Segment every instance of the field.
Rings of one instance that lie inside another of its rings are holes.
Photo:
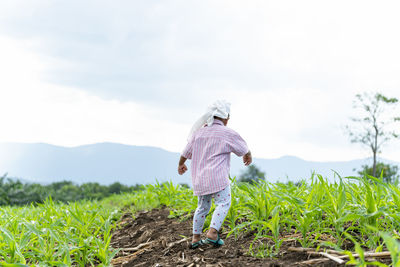
[[[288,265],[313,263],[318,265],[335,266],[339,264],[320,253],[325,251],[334,258],[359,266],[400,266],[400,245],[398,241],[400,225],[400,191],[398,187],[375,178],[337,178],[336,182],[330,184],[320,176],[314,176],[306,183],[274,183],[262,182],[255,184],[232,182],[232,206],[221,231],[227,245],[219,249],[209,248],[194,251],[186,248],[191,234],[191,219],[198,202],[190,189],[170,183],[147,185],[144,190],[131,194],[115,195],[101,201],[85,201],[69,204],[54,203],[50,200],[36,206],[0,208],[1,225],[0,242],[0,261],[4,263],[19,263],[29,265],[87,265],[150,266],[158,264],[165,266],[190,266],[212,264],[226,266]],[[209,215],[205,227],[209,225],[210,219]]]

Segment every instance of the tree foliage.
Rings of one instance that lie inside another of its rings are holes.
[[[382,177],[383,181],[389,183],[398,183],[399,179],[398,171],[398,167],[397,165],[393,165],[387,164],[381,162],[377,162],[376,167],[376,172],[377,176]],[[362,170],[358,172],[361,176],[366,174],[372,176],[373,176],[373,169],[372,167],[367,165],[362,165]]]
[[[246,170],[242,172],[238,181],[241,182],[247,182],[252,184],[260,180],[265,180],[265,173],[261,171],[258,167],[253,164],[246,169]]]
[[[379,93],[366,93],[362,94],[357,94],[354,104],[354,108],[360,110],[361,108],[362,115],[351,119],[354,124],[346,126],[346,130],[352,143],[359,143],[371,149],[373,159],[372,172],[372,176],[376,177],[377,154],[381,152],[381,149],[384,144],[393,138],[397,138],[399,136],[394,127],[394,123],[399,122],[400,118],[393,115],[391,112],[398,103],[398,99],[387,97]]]
[[[56,201],[67,202],[71,202],[84,199],[101,199],[109,196],[113,194],[118,194],[126,192],[131,192],[136,190],[140,190],[143,186],[139,185],[131,186],[122,185],[118,181],[108,186],[97,183],[86,183],[78,185],[70,181],[55,182],[47,185],[43,185],[36,183],[23,183],[19,181],[8,178],[5,174],[4,176],[0,177],[0,206],[5,205],[23,205],[33,203],[41,203],[50,196]]]

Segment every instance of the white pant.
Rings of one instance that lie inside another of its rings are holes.
[[[231,190],[229,185],[221,191],[208,195],[198,196],[198,206],[195,212],[193,220],[193,234],[201,234],[207,214],[209,213],[211,206],[211,201],[213,197],[215,202],[216,207],[214,212],[212,218],[210,226],[218,231],[219,231],[226,216],[229,210],[231,202]]]

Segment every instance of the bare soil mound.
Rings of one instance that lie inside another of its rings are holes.
[[[305,253],[288,251],[286,248],[296,246],[294,241],[285,242],[282,247],[282,253],[277,259],[267,258],[262,259],[252,257],[247,255],[248,249],[253,239],[253,233],[247,233],[241,236],[236,241],[233,235],[226,239],[226,233],[221,234],[221,238],[225,241],[225,245],[219,248],[215,248],[207,245],[197,249],[189,249],[188,246],[191,239],[192,227],[192,223],[191,219],[184,221],[168,218],[169,210],[165,208],[161,208],[146,212],[139,212],[133,220],[132,214],[126,213],[121,219],[117,227],[113,233],[111,244],[112,247],[121,249],[111,263],[115,266],[187,266],[193,267],[196,266],[271,266],[295,266],[304,265],[302,262],[309,260],[309,256]],[[331,261],[325,263],[321,263],[313,266],[341,266]]]

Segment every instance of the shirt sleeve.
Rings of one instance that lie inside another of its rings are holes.
[[[237,133],[233,131],[232,130],[232,134],[229,136],[228,141],[228,146],[229,150],[235,154],[240,157],[245,155],[249,150],[247,145],[243,138]]]
[[[193,146],[194,142],[194,138],[192,135],[192,138],[191,138],[186,146],[183,151],[181,155],[185,158],[188,159],[192,159]]]

